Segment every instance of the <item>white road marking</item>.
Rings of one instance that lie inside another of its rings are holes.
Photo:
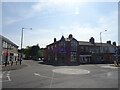
[[[36,73],[33,74],[39,76],[41,75],[37,73]]]
[[[118,69],[118,67],[111,66],[107,65],[108,66],[100,66],[103,68],[109,68],[114,69]]]
[[[9,79],[7,80],[5,81],[11,81],[10,76],[5,76]]]
[[[50,78],[51,79],[50,86],[51,89],[53,81],[54,73],[53,71],[52,77],[45,76],[41,75],[38,73],[34,73],[34,75],[46,78]]]
[[[52,86],[53,81],[54,73],[53,71],[52,78],[50,84],[50,89]]]
[[[6,71],[3,71],[2,74],[6,73]]]
[[[51,77],[41,75],[38,73],[34,73],[34,75],[46,78],[50,78],[51,80]]]
[[[112,75],[109,71],[107,74],[107,76],[111,76]]]
[[[8,71],[9,72],[6,71],[4,71],[0,76],[1,80],[0,82],[2,82],[11,81],[10,74],[11,71]],[[3,74],[4,74],[7,72],[7,74],[6,75],[7,76],[4,75],[5,76],[6,77],[7,77],[8,80],[2,80],[3,76]]]
[[[10,72],[12,71],[8,71],[7,76],[6,76],[8,79],[8,81],[11,81],[10,76]]]
[[[79,74],[77,75],[82,74],[89,74],[90,72],[90,71],[82,69],[78,69],[68,68],[60,68],[52,70],[53,72],[58,73],[65,74],[76,75]]]

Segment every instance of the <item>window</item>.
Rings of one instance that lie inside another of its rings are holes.
[[[56,48],[56,43],[54,47]]]
[[[71,51],[77,51],[77,47],[71,47]]]
[[[65,47],[65,43],[64,42],[60,42],[59,45],[60,46],[61,46]]]
[[[77,42],[75,41],[71,41],[71,51],[77,51]]]
[[[77,60],[76,56],[77,56],[76,52],[71,52],[71,62],[76,62],[76,58]]]
[[[50,60],[50,56],[48,56],[48,60]]]
[[[77,47],[77,42],[75,41],[71,41],[71,46],[73,46]]]
[[[51,46],[52,51],[53,50],[53,46]]]
[[[61,46],[59,49],[60,54],[61,53],[65,53],[65,47]]]
[[[6,48],[8,48],[6,46],[6,42],[4,40],[3,43],[3,47]]]
[[[48,47],[48,51],[50,49],[49,45]]]
[[[61,41],[59,44],[59,52],[61,53],[65,53],[65,42]]]

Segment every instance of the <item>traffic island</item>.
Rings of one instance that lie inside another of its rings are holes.
[[[90,71],[82,69],[78,69],[68,68],[61,68],[52,70],[54,73],[65,74],[75,75],[79,74],[83,75],[84,74],[89,74],[90,72]]]

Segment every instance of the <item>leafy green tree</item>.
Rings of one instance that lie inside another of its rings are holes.
[[[39,58],[41,58],[41,61],[43,57],[44,59],[44,49],[42,48],[40,49],[38,55],[39,53]]]
[[[40,48],[38,44],[33,46],[32,46],[29,53],[29,56],[31,56],[31,58],[36,60],[37,59],[39,58],[39,52]]]

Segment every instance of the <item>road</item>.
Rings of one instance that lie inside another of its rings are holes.
[[[41,64],[36,61],[29,60],[25,60],[24,62],[23,60],[23,64],[26,64],[27,66],[23,68],[14,70],[3,71],[3,78],[2,82],[3,88],[118,88],[118,69],[105,64],[92,65],[88,65],[70,66],[56,66]]]

